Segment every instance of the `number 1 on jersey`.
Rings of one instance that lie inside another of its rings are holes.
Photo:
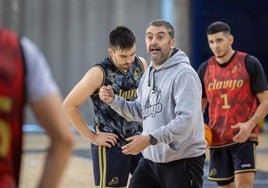
[[[229,109],[230,107],[229,102],[228,104],[228,99],[227,94],[223,94],[222,96],[221,94],[221,98],[223,98],[223,102],[224,102],[222,106],[223,109]]]

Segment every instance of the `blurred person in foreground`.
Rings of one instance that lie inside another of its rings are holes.
[[[92,143],[91,148],[94,171],[95,186],[103,188],[108,187],[126,187],[128,182],[129,174],[134,172],[139,160],[142,156],[141,154],[135,155],[126,155],[122,153],[121,147],[126,144],[126,138],[141,133],[141,124],[124,118],[117,113],[107,104],[100,100],[99,95],[99,89],[104,85],[111,85],[114,92],[118,95],[123,97],[127,100],[132,101],[136,99],[137,94],[136,90],[142,75],[147,66],[146,62],[143,58],[136,56],[136,39],[134,33],[128,28],[124,26],[118,26],[111,31],[109,35],[109,41],[110,45],[108,50],[109,56],[105,58],[93,66],[88,71],[67,96],[64,101],[64,106],[67,116],[72,124],[78,131],[82,135]],[[95,116],[93,130],[90,129],[79,111],[79,106],[85,103],[90,98],[93,104]]]
[[[256,168],[256,147],[258,140],[258,124],[266,115],[268,111],[268,86],[266,77],[262,66],[257,58],[244,52],[234,50],[232,46],[234,39],[229,25],[221,21],[217,21],[208,26],[207,31],[207,38],[210,49],[214,55],[200,65],[198,71],[203,87],[202,105],[204,110],[208,104],[208,124],[212,134],[212,141],[210,144],[210,163],[208,179],[217,182],[218,186],[222,188],[231,188],[236,187],[249,188],[253,188],[254,179]]]
[[[131,102],[125,100],[121,97],[114,94],[110,86],[102,86],[100,93],[101,99],[111,106],[113,109],[128,119],[143,122],[143,134],[130,137],[126,139],[128,143],[122,147],[123,153],[135,155],[142,151],[144,158],[141,159],[130,181],[129,188],[187,188],[191,187],[198,188],[203,188],[203,170],[205,159],[205,155],[206,141],[205,141],[203,116],[201,106],[202,87],[198,75],[192,67],[188,57],[182,50],[175,48],[175,32],[173,27],[170,23],[163,20],[155,20],[148,24],[145,37],[146,47],[148,53],[151,59],[151,63],[141,79],[138,90],[138,97],[135,101]]]
[[[0,28],[0,119],[0,188],[15,188],[19,187],[19,182],[21,162],[23,138],[24,109],[27,103],[31,108],[40,126],[45,130],[50,142],[45,160],[43,169],[38,188],[55,188],[59,185],[61,178],[70,156],[73,142],[73,136],[68,122],[64,117],[62,106],[62,99],[57,86],[51,75],[48,65],[42,53],[31,40],[25,37],[20,37],[15,33],[5,28]]]

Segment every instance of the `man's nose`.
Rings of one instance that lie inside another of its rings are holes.
[[[151,44],[155,45],[156,43],[157,45],[158,41],[156,37],[153,37],[152,41],[151,39]]]
[[[131,63],[133,62],[134,58],[135,57],[128,57],[126,60],[126,62],[130,64]]]

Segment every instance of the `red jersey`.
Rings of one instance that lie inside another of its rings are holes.
[[[19,38],[16,34],[8,30],[0,28],[0,188],[14,188],[18,186],[19,178],[20,166],[22,147],[22,129],[23,121],[24,93],[24,65],[22,51]]]
[[[250,119],[253,114],[255,113],[258,103],[256,96],[252,93],[251,86],[251,79],[249,75],[245,66],[245,58],[246,54],[241,52],[237,52],[230,61],[227,66],[223,67],[219,65],[216,61],[215,57],[211,57],[208,62],[203,81],[204,86],[209,106],[208,112],[209,114],[209,125],[211,129],[212,133],[212,146],[216,146],[228,144],[233,143],[233,136],[237,134],[239,130],[231,128],[231,126],[241,122],[245,122]],[[257,125],[253,130],[250,139],[257,140],[258,130]]]

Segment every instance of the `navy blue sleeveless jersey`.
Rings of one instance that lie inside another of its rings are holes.
[[[113,89],[115,95],[119,95],[129,101],[134,101],[137,97],[137,90],[139,83],[141,77],[144,72],[144,67],[140,59],[136,56],[133,64],[128,72],[124,72],[119,69],[114,63],[110,57],[108,57],[103,60],[94,66],[98,66],[103,70],[104,76],[103,85],[111,85]],[[135,135],[140,134],[142,131],[141,123],[127,120],[113,110],[110,106],[105,103],[99,98],[98,91],[96,91],[91,97],[92,102],[94,106],[95,117],[94,122],[94,130],[98,124],[100,131],[104,132],[108,132],[115,133],[119,137],[117,145],[121,147],[126,144],[125,138]]]

